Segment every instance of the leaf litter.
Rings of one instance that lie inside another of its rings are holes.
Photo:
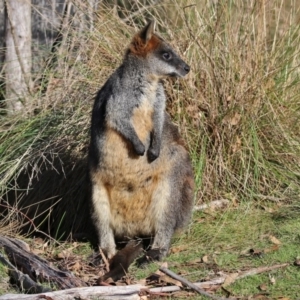
[[[104,275],[108,270],[108,261],[103,260],[103,253],[96,253],[90,248],[87,254],[82,254],[82,247],[86,248],[86,244],[75,243],[69,244],[53,245],[40,239],[33,239],[30,245],[31,252],[42,256],[48,260],[50,264],[55,264],[59,269],[72,272],[77,277],[83,280],[87,285],[91,286],[98,285],[98,279]],[[201,280],[205,282],[198,282],[197,284],[210,293],[214,293],[221,290],[229,296],[231,296],[231,292],[227,289],[237,280],[246,277],[270,271],[288,266],[290,264],[284,264],[266,267],[262,267],[229,273],[222,272],[216,263],[210,263],[210,255],[204,255],[196,259],[182,263],[176,263],[170,262],[171,265],[179,268],[183,266],[194,267],[201,269],[208,268],[213,272]],[[149,296],[163,297],[167,296],[182,297],[188,297],[195,294],[191,289],[184,288],[182,282],[171,277],[158,270],[148,277],[138,281],[133,277],[128,274],[120,280],[116,282],[112,281],[104,283],[107,285],[114,285],[118,286],[129,285],[138,283],[150,288],[154,287],[158,288],[172,287],[177,286],[179,290],[171,292],[150,292]],[[276,237],[270,235],[269,240],[274,244],[270,247],[262,250],[252,249],[248,250],[248,255],[261,255],[268,252],[275,251],[280,247],[281,243]],[[268,285],[276,285],[276,278],[269,274],[269,282],[261,283],[259,286],[261,293],[252,296],[252,299],[268,299],[265,293],[268,291]],[[178,253],[187,249],[186,245],[181,247],[173,247],[173,253]],[[168,263],[162,263],[160,267],[168,268]],[[293,264],[299,267],[299,257]],[[185,276],[190,274],[181,270],[180,274]],[[282,299],[288,299],[283,297]]]

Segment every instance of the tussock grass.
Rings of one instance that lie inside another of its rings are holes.
[[[227,190],[241,197],[252,198],[258,195],[282,194],[293,181],[298,181],[295,176],[298,172],[299,158],[298,130],[295,121],[299,116],[295,109],[297,94],[295,87],[299,87],[298,58],[299,49],[298,45],[299,29],[295,22],[296,14],[291,10],[287,20],[283,19],[282,12],[283,1],[277,1],[274,7],[263,2],[253,1],[248,3],[236,1],[223,2],[219,1],[217,5],[202,10],[195,6],[186,8],[185,20],[190,39],[189,56],[191,63],[197,71],[191,75],[194,89],[189,88],[191,95],[187,115],[191,116],[195,125],[191,142],[193,150],[196,140],[201,154],[201,147],[206,146],[206,167],[203,171],[204,181],[199,198],[215,198],[218,190],[221,195]],[[290,114],[294,115],[291,122],[285,118]],[[275,24],[281,28],[274,31]],[[194,12],[188,14],[187,10]]]
[[[85,234],[91,230],[87,222],[89,211],[87,204],[88,188],[86,181],[86,160],[89,135],[90,113],[95,93],[121,61],[125,46],[147,17],[155,18],[162,36],[171,43],[193,68],[186,80],[166,81],[165,85],[168,97],[168,111],[179,126],[192,156],[197,184],[196,202],[208,201],[223,198],[234,199],[237,203],[267,200],[271,197],[282,200],[297,198],[299,193],[299,71],[299,9],[294,1],[207,1],[197,3],[186,1],[166,1],[151,6],[144,2],[137,2],[132,6],[100,7],[91,22],[91,10],[81,1],[73,1],[74,17],[70,16],[62,29],[62,37],[53,53],[48,53],[48,57],[40,74],[35,74],[35,88],[29,100],[26,114],[11,117],[3,115],[0,130],[0,174],[1,208],[2,214],[14,212],[16,220],[24,224],[27,232],[42,230],[57,238],[65,238],[71,234]]]

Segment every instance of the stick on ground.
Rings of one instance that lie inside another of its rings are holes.
[[[209,298],[216,300],[229,300],[227,299],[221,298],[210,294],[201,289],[197,286],[191,282],[184,278],[180,276],[175,273],[164,267],[160,267],[159,270],[163,272],[169,276],[179,281],[184,285],[194,290],[200,294]]]
[[[141,300],[140,293],[145,289],[153,294],[179,291],[181,287],[175,286],[168,286],[151,288],[141,285],[131,285],[127,286],[112,286],[86,287],[69,289],[60,291],[50,292],[32,295],[16,294],[9,294],[0,296],[0,300],[32,300],[47,299],[58,300],[93,299],[96,297],[107,300],[115,300],[119,299],[134,300]],[[216,278],[209,281],[194,284],[165,268],[161,268],[161,271],[173,278],[183,283],[184,285],[189,287],[201,294],[212,299],[219,300],[226,300],[207,293],[198,287],[200,286],[219,285],[224,283],[226,276]],[[246,277],[288,266],[290,264],[286,263],[267,267],[261,267],[253,269],[240,273],[237,279]]]
[[[95,299],[110,300],[118,300],[122,299],[127,300],[140,300],[141,298],[139,295],[141,288],[146,288],[141,285],[131,285],[129,286],[103,286],[87,287],[75,288],[57,291],[50,292],[39,294],[32,295],[24,294],[9,294],[0,296],[0,300],[39,300],[43,299],[60,300],[76,300],[80,299],[91,300]]]
[[[252,269],[242,272],[238,275],[237,279],[241,279],[248,276],[251,276],[266,272],[271,271],[277,269],[286,267],[290,265],[289,263],[282,263],[284,264],[280,264],[266,267],[257,267],[259,268]]]

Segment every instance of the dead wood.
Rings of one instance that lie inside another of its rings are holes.
[[[266,267],[260,267],[237,273],[237,276],[230,282],[232,283],[237,280],[240,279],[250,276],[256,275],[262,273],[285,267],[291,264],[287,263],[282,263],[284,264],[280,264]],[[193,283],[197,286],[201,288],[207,288],[214,285],[223,285],[227,277],[233,275],[231,274],[225,274],[222,276],[220,276],[204,282],[199,282]]]
[[[0,262],[7,267],[8,267],[10,277],[22,288],[20,289],[28,291],[31,293],[40,293],[52,291],[50,289],[42,286],[38,284],[27,275],[18,270],[0,253]]]
[[[56,300],[68,300],[83,299],[87,300],[91,299],[116,300],[122,299],[127,300],[140,300],[141,298],[139,294],[142,288],[146,288],[141,285],[131,285],[129,286],[106,286],[88,287],[76,288],[64,290],[32,295],[18,294],[9,294],[0,296],[0,300],[39,300],[43,299]]]
[[[84,299],[86,300],[99,298],[105,300],[115,300],[119,299],[130,300],[139,300],[144,299],[142,295],[145,295],[145,299],[148,299],[146,295],[158,295],[164,293],[180,291],[180,287],[176,286],[167,286],[163,287],[151,288],[150,289],[145,286],[136,284],[138,285],[118,286],[100,286],[88,287],[76,288],[70,289],[44,293],[27,295],[23,294],[8,294],[0,296],[0,300],[38,300],[42,299],[55,300],[73,300]]]
[[[114,300],[118,299],[131,300],[138,300],[143,299],[142,294],[154,295],[160,293],[175,292],[180,290],[180,287],[176,286],[170,286],[151,288],[141,285],[130,285],[126,286],[108,286],[88,287],[76,288],[52,292],[42,293],[33,295],[15,294],[9,294],[0,296],[0,300],[38,300],[42,299],[57,300],[69,300],[82,299],[91,300],[100,297],[104,300]],[[181,282],[186,286],[209,298],[219,300],[223,299],[207,293],[199,288],[201,287],[208,287],[212,285],[219,285],[224,283],[227,275],[216,278],[209,281],[196,283],[192,283],[166,268],[162,268],[159,270]],[[284,267],[288,266],[290,264],[286,263],[284,264],[276,265],[268,267],[261,267],[242,272],[238,275],[236,279],[239,279]]]
[[[174,292],[179,291],[182,289],[178,286],[175,285],[171,286],[167,286],[151,288],[148,290],[152,293],[161,293]]]
[[[260,267],[253,269],[248,270],[240,273],[237,278],[238,279],[244,278],[248,276],[251,276],[266,272],[281,268],[283,268],[290,265],[289,263],[282,263],[284,264],[280,264],[266,267]]]
[[[0,296],[0,300],[30,299],[34,300],[41,299],[57,300],[68,299],[72,300],[79,299],[95,299],[95,297],[100,297],[105,300],[123,299],[130,300],[144,299],[148,295],[156,295],[164,293],[179,291],[181,287],[175,286],[170,286],[150,288],[142,285],[86,287],[85,283],[68,272],[64,272],[53,268],[49,266],[47,261],[28,251],[24,244],[18,240],[0,236],[0,247],[3,247],[11,262],[7,261],[4,256],[0,255],[0,260],[8,266],[10,270],[14,273],[13,277],[24,289],[41,293],[28,295],[24,294],[9,294]],[[202,295],[215,300],[221,300],[225,299],[209,294],[200,288],[223,284],[231,274],[227,274],[205,282],[193,283],[178,275],[163,266],[160,270],[169,276],[179,281],[184,285],[188,287]],[[238,273],[234,280],[243,278],[285,267],[290,264],[286,263],[267,267],[261,267]],[[52,292],[34,282],[37,280],[55,283],[61,290]],[[25,274],[16,269],[14,265],[21,269]],[[81,286],[85,287],[68,288],[71,286]]]
[[[221,298],[210,294],[199,288],[198,286],[184,278],[180,276],[168,269],[164,267],[160,267],[159,270],[163,272],[169,276],[179,281],[184,285],[194,290],[198,293],[209,298],[216,300],[226,300],[223,298]]]
[[[202,282],[197,282],[194,284],[200,288],[205,288],[216,285],[220,285],[224,283],[226,278],[225,276],[223,277],[217,277],[212,279],[208,281]]]
[[[66,289],[75,287],[86,286],[85,282],[68,272],[62,271],[50,266],[47,261],[28,251],[22,245],[22,243],[16,239],[0,236],[0,247],[3,247],[11,264],[13,264],[18,270],[22,270],[22,273],[27,274],[32,281],[37,281],[50,283],[56,285],[60,289]],[[17,283],[22,287],[21,281]]]

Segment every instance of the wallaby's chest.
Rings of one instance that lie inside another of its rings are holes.
[[[143,156],[138,156],[135,152],[130,141],[126,140],[124,136],[110,125],[108,120],[101,149],[101,160],[99,172],[100,180],[107,190],[113,228],[115,228],[116,233],[124,231],[124,226],[129,228],[125,230],[129,234],[137,233],[140,227],[147,228],[152,232],[154,224],[150,225],[152,218],[150,213],[152,205],[152,195],[158,184],[158,179],[161,175],[162,169],[157,167],[157,162],[149,163],[147,156],[147,151],[149,147],[151,134],[155,125],[154,121],[156,88],[155,86],[148,90],[141,97],[138,105],[131,111],[129,120],[141,142],[145,145],[146,151]]]
[[[124,234],[131,236],[142,234],[153,234],[154,226],[152,196],[157,187],[158,182],[163,172],[162,168],[157,168],[157,163],[149,164],[146,154],[143,156],[131,156],[129,146],[125,139],[116,131],[109,129],[107,132],[107,136],[103,161],[99,174],[101,177],[101,181],[104,185],[107,191],[111,217],[111,225],[114,230],[116,235],[120,235]],[[144,134],[144,131],[140,130],[139,134]],[[137,115],[142,112],[137,111]]]
[[[118,188],[119,187],[124,184],[125,186],[128,184],[139,186],[142,180],[150,176],[153,170],[151,164],[149,164],[146,153],[142,157],[136,154],[130,141],[125,138],[121,133],[111,127],[108,122],[108,125],[105,131],[101,149],[101,162],[99,166],[101,170],[102,175],[109,184]],[[149,147],[150,143],[150,135],[153,128],[153,118],[154,108],[151,102],[148,98],[144,97],[138,106],[133,109],[131,116],[130,121],[133,126],[135,131],[139,138],[145,146],[146,152]]]
[[[143,143],[146,143],[154,126],[153,121],[153,117],[154,109],[153,105],[149,99],[150,98],[143,97],[141,102],[139,106],[133,109],[132,118],[131,116],[131,121],[136,132],[138,136]]]
[[[131,143],[124,138],[121,134],[112,128],[108,127],[105,133],[105,140],[102,148],[100,170],[102,181],[108,190],[111,213],[116,231],[124,229],[125,224],[140,224],[146,219],[149,221],[143,225],[150,229],[149,220],[145,216],[151,205],[151,196],[157,185],[157,177],[161,171],[148,162],[147,155],[139,156],[134,153]],[[143,99],[139,106],[133,109],[131,118],[131,122],[139,138],[144,143],[147,152],[150,142],[150,134],[153,129],[153,119],[154,107],[148,99]],[[136,225],[128,225],[128,233],[137,231]]]

